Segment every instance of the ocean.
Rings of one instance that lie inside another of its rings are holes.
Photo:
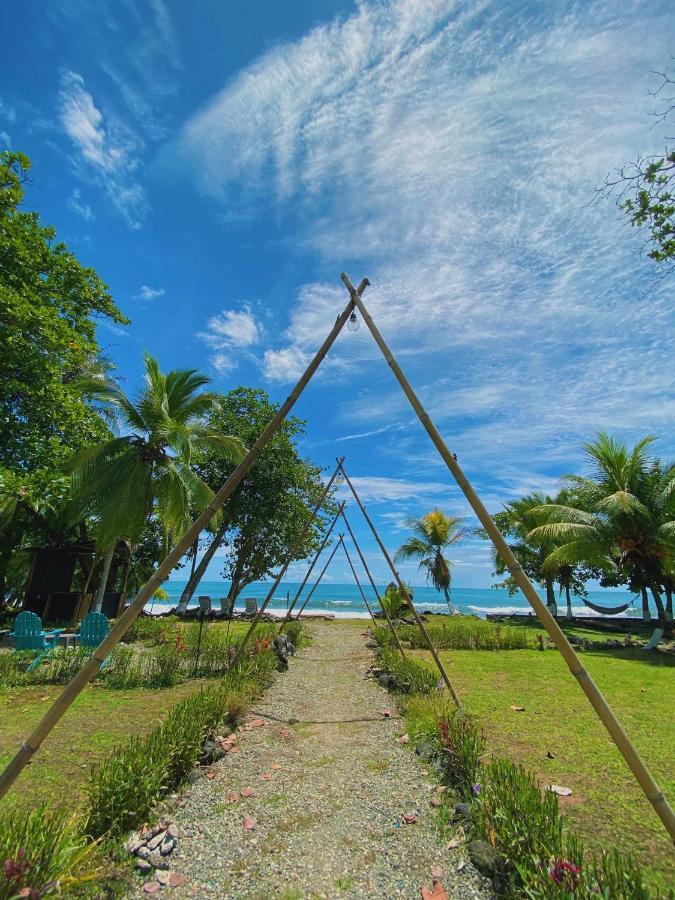
[[[530,611],[530,607],[523,595],[509,596],[505,589],[453,588],[451,594],[454,605],[463,613],[476,614],[482,617],[489,613],[513,613]],[[305,611],[331,613],[338,617],[369,617],[366,608],[356,586],[352,584],[321,583],[314,592]],[[633,594],[621,591],[597,590],[588,592],[591,602],[611,607],[632,601],[633,605],[622,615],[641,616],[641,600]],[[447,608],[444,597],[430,586],[413,587],[413,599],[419,611],[446,612]],[[202,581],[190,606],[198,606],[197,595],[209,596],[215,609],[220,609],[219,598],[227,596],[229,583],[225,581]],[[300,583],[282,581],[267,610],[281,614],[287,610],[288,596],[292,602]],[[155,612],[164,611],[177,605],[185,583],[171,579],[162,585],[169,595],[168,601],[155,601],[146,608]],[[236,610],[243,611],[246,597],[256,598],[260,605],[269,592],[272,582],[255,582],[243,591],[236,604]],[[573,598],[573,613],[579,616],[596,614],[577,598]],[[296,611],[311,588],[309,585],[304,591],[296,607]],[[376,603],[371,589],[365,593],[369,603]],[[564,599],[558,599],[559,607],[564,608]],[[377,585],[380,592],[384,592],[385,585]]]

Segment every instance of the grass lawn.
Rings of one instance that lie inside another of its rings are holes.
[[[99,685],[87,686],[35,756],[5,799],[0,802],[0,811],[13,807],[27,810],[43,802],[65,803],[74,810],[82,801],[90,766],[130,735],[147,733],[164,718],[169,711],[180,699],[203,686],[213,685],[218,679],[187,680],[175,686],[161,689],[112,689]],[[5,766],[51,703],[64,690],[62,685],[36,685],[18,688],[0,688],[0,768]],[[231,624],[230,639],[241,636],[249,626],[245,621]],[[224,637],[227,627],[226,623],[215,623],[204,627],[221,631]],[[196,628],[193,624],[177,625],[183,631]]]
[[[571,798],[560,798],[560,807],[589,847],[633,850],[648,872],[652,869],[661,883],[675,884],[675,861],[669,837],[577,683],[556,650],[470,651],[442,651],[441,656],[464,706],[479,717],[486,731],[489,750],[527,765],[546,784],[555,783],[572,788]],[[675,688],[675,657],[628,650],[583,652],[582,661],[610,703],[617,716],[671,803],[675,800],[675,730],[673,726],[672,699]],[[526,707],[523,712],[512,711],[511,705]],[[430,654],[415,651],[430,661]]]
[[[11,807],[28,810],[42,803],[62,803],[74,810],[82,803],[88,773],[91,765],[132,734],[144,734],[157,725],[180,699],[204,685],[213,684],[213,680],[200,680],[161,690],[113,690],[98,686],[90,686],[85,689],[45,742],[9,793],[0,803],[0,813]],[[33,686],[25,688],[7,689],[0,692],[0,767],[4,767],[54,699],[63,690],[62,686]]]

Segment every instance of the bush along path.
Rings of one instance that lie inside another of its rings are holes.
[[[233,739],[223,742],[228,755],[210,767],[196,772],[192,785],[166,810],[177,845],[171,856],[171,867],[185,877],[184,883],[173,888],[139,878],[134,898],[161,891],[176,897],[280,898],[395,897],[445,896],[470,900],[493,896],[488,882],[477,873],[461,849],[450,857],[441,838],[435,806],[436,784],[421,761],[400,742],[402,727],[386,691],[368,675],[374,658],[359,628],[318,622],[311,625],[312,644],[299,650],[285,675],[279,677]]]
[[[434,684],[435,675],[429,666],[409,657],[404,660],[388,646],[381,646],[373,673],[379,682],[398,695],[398,705],[407,728],[403,740],[437,772],[442,784],[436,800],[440,818],[446,825],[447,850],[464,849],[477,869],[490,878],[499,896],[587,900],[655,900],[666,897],[673,900],[675,892],[663,893],[659,888],[649,887],[643,872],[631,856],[613,849],[600,853],[586,852],[578,837],[566,829],[556,795],[570,790],[553,784],[544,789],[533,774],[505,759],[489,758],[485,736],[476,721],[467,711],[456,709],[444,691]]]

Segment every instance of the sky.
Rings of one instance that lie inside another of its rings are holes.
[[[638,235],[596,191],[608,174],[638,155],[662,150],[668,129],[653,116],[658,77],[675,52],[675,19],[670,2],[549,2],[410,0],[339,2],[176,0],[36,0],[6,8],[0,47],[0,145],[25,152],[34,163],[26,201],[108,285],[131,326],[100,322],[98,338],[133,394],[140,382],[144,349],[157,356],[163,368],[195,367],[209,372],[217,390],[258,384],[282,402],[348,300],[339,272],[372,281],[363,299],[434,421],[490,511],[534,489],[553,493],[564,473],[585,471],[581,445],[602,429],[629,441],[655,433],[659,454],[673,456],[673,284],[659,279]],[[309,423],[301,450],[328,471],[340,453],[387,545],[394,550],[406,537],[405,520],[436,506],[473,524],[469,508],[406,402],[364,325],[355,333],[344,332],[294,410]],[[473,537],[453,549],[455,586],[488,587],[492,570],[489,545]],[[383,562],[354,511],[351,515],[377,578],[389,581]],[[350,581],[339,556],[326,579]],[[424,583],[412,564],[400,569],[412,584]],[[288,573],[298,581],[305,567],[297,564]],[[217,557],[207,574],[218,577]]]

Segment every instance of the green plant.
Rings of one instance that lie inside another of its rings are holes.
[[[96,845],[89,842],[83,834],[80,822],[63,811],[42,807],[29,813],[10,812],[0,817],[0,900],[8,900],[21,896],[38,897],[58,885],[61,891],[96,877],[97,873],[94,863]],[[20,892],[32,889],[34,893],[24,894]]]
[[[413,659],[403,657],[395,651],[384,647],[379,654],[379,662],[389,676],[392,689],[399,693],[410,694],[429,694],[437,689],[437,681],[435,675],[426,665]]]
[[[410,612],[410,607],[406,593],[394,584],[390,584],[382,596],[380,600],[381,605],[392,620],[400,618]]]
[[[440,740],[444,778],[457,790],[464,799],[470,799],[481,789],[478,783],[480,760],[486,748],[486,737],[479,725],[466,711],[455,709],[449,714],[442,715],[438,721],[438,732]]]

